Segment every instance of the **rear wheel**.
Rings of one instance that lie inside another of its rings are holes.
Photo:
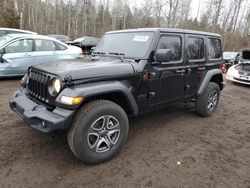
[[[104,162],[111,159],[117,155],[121,149],[127,138],[129,129],[129,125],[127,116],[124,110],[118,105],[110,101],[102,100],[96,100],[86,104],[78,111],[74,120],[71,128],[68,133],[68,142],[71,149],[74,154],[82,161],[87,164],[96,164]]]
[[[207,87],[203,95],[197,97],[195,107],[197,113],[205,117],[210,116],[211,116],[216,109],[218,105],[220,96],[220,89],[217,83],[210,82]]]

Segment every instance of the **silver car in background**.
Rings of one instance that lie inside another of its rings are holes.
[[[3,35],[5,36],[0,37],[0,77],[5,77],[20,76],[26,74],[27,70],[29,66],[34,64],[46,62],[51,62],[61,60],[73,59],[78,58],[82,54],[82,50],[78,47],[72,46],[67,45],[61,42],[56,39],[45,36],[38,35],[16,34]]]
[[[0,36],[6,35],[9,34],[37,34],[37,33],[25,30],[10,28],[0,28]]]

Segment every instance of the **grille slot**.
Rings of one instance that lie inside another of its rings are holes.
[[[29,77],[28,90],[29,94],[33,97],[43,102],[47,103],[49,102],[48,95],[48,81],[50,80],[50,76],[45,74],[45,73],[38,71],[37,71],[30,69],[29,73]]]

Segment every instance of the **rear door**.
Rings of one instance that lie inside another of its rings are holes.
[[[186,48],[186,64],[188,67],[186,78],[186,84],[185,89],[186,87],[185,93],[185,97],[192,97],[196,95],[200,83],[206,72],[206,68],[205,64],[206,60],[205,56],[206,52],[205,47],[205,37],[201,35],[194,35],[186,34],[185,36],[186,42],[185,40]]]
[[[172,53],[171,61],[167,62],[163,62],[158,65],[149,65],[149,72],[150,78],[149,82],[150,86],[150,94],[152,98],[150,102],[151,105],[169,103],[178,100],[182,97],[184,93],[185,79],[185,72],[186,72],[184,63],[183,59],[184,55],[183,53],[184,45],[183,43],[184,39],[184,34],[161,34],[156,49],[170,49]]]
[[[35,54],[34,52],[35,62],[37,63],[41,63],[51,61],[51,62],[57,60],[56,57],[56,46],[54,42],[50,40],[40,39],[35,39]]]

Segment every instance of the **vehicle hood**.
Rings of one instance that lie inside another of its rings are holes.
[[[69,45],[79,46],[80,47],[81,46],[81,42],[80,42],[69,41],[65,43]]]
[[[70,80],[77,80],[92,79],[97,80],[118,77],[130,76],[134,74],[134,69],[131,60],[126,60],[122,61],[116,58],[101,58],[97,59],[83,58],[78,58],[80,59],[72,60],[67,60],[55,62],[51,63],[51,62],[39,64],[32,66],[33,68],[38,69],[51,74],[57,75],[62,79],[70,78]]]

